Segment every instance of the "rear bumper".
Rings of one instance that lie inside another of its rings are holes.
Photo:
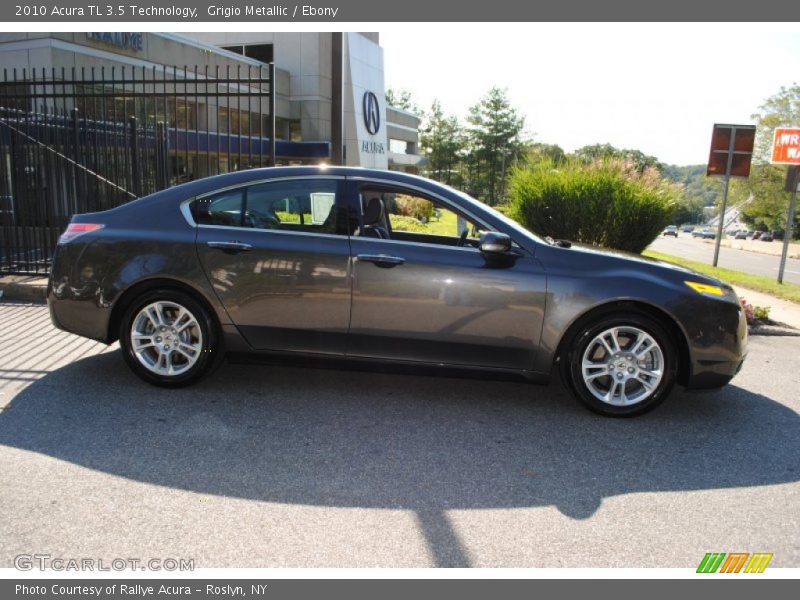
[[[107,343],[108,327],[111,312],[110,308],[100,307],[93,302],[81,299],[58,298],[50,291],[47,299],[52,323],[59,329],[84,337]]]
[[[109,320],[112,308],[104,302],[98,283],[93,279],[75,278],[67,265],[72,264],[72,260],[64,260],[63,254],[76,253],[75,249],[58,246],[55,253],[47,289],[47,302],[52,323],[59,329],[98,341],[107,342]]]

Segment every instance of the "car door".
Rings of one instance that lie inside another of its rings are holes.
[[[350,183],[352,206],[363,214],[357,234],[350,237],[353,260],[353,294],[348,356],[525,370],[532,368],[542,329],[546,289],[546,276],[534,257],[523,251],[500,262],[489,260],[476,246],[478,229],[491,229],[475,218],[464,214],[445,198],[415,189],[379,182],[362,181]],[[376,198],[384,203],[384,219],[377,219]],[[468,232],[462,241],[458,233],[466,228]],[[365,211],[370,222],[364,222]]]
[[[350,314],[349,234],[346,219],[342,218],[343,179],[330,177],[302,177],[256,182],[198,197],[191,205],[191,212],[198,225],[197,251],[204,270],[217,295],[233,322],[251,345],[258,350],[282,350],[340,355],[344,353]]]

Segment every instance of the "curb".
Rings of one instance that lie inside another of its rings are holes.
[[[748,336],[777,336],[800,337],[800,330],[788,326],[776,325],[761,325],[754,327],[748,327]]]
[[[7,301],[19,301],[43,304],[46,302],[46,279],[43,284],[41,278],[21,278],[7,277],[5,278],[0,278],[0,300]]]

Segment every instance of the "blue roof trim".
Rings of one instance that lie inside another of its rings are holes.
[[[167,129],[169,149],[176,152],[211,152],[223,154],[257,156],[269,156],[270,148],[270,138],[203,131],[184,131],[172,127]],[[122,144],[119,134],[124,131],[125,125],[121,123],[98,122],[90,120],[80,120],[78,133],[79,141],[84,144],[97,143],[101,145]],[[276,140],[276,153],[278,159],[325,159],[331,156],[331,142],[319,141],[301,142]],[[69,122],[61,116],[48,115],[44,117],[38,115],[30,119],[20,118],[9,118],[2,115],[9,125],[36,139],[49,128],[62,128],[69,127]],[[152,148],[155,142],[154,129],[148,126],[148,136],[142,142],[142,147]],[[12,133],[9,127],[0,127],[0,138],[5,144],[10,141]],[[31,141],[23,137],[23,143]]]

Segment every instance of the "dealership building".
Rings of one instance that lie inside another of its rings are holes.
[[[55,77],[78,70],[96,86],[104,86],[104,79],[127,72],[168,72],[191,82],[220,76],[236,78],[237,102],[222,102],[220,93],[191,96],[192,83],[176,89],[161,114],[172,126],[180,126],[187,133],[174,136],[175,142],[212,137],[218,141],[203,147],[212,157],[199,159],[172,149],[174,168],[188,180],[214,172],[246,168],[254,163],[218,151],[222,136],[247,133],[250,152],[255,143],[254,136],[266,136],[270,105],[274,104],[275,164],[315,164],[322,163],[416,171],[424,159],[418,155],[419,116],[386,105],[383,51],[377,33],[244,33],[199,33],[183,34],[136,32],[114,33],[24,33],[0,32],[0,65],[5,71],[4,81]],[[274,101],[242,104],[240,98],[248,96],[240,74],[266,69],[269,63],[275,64]],[[109,119],[106,108],[95,120]]]

